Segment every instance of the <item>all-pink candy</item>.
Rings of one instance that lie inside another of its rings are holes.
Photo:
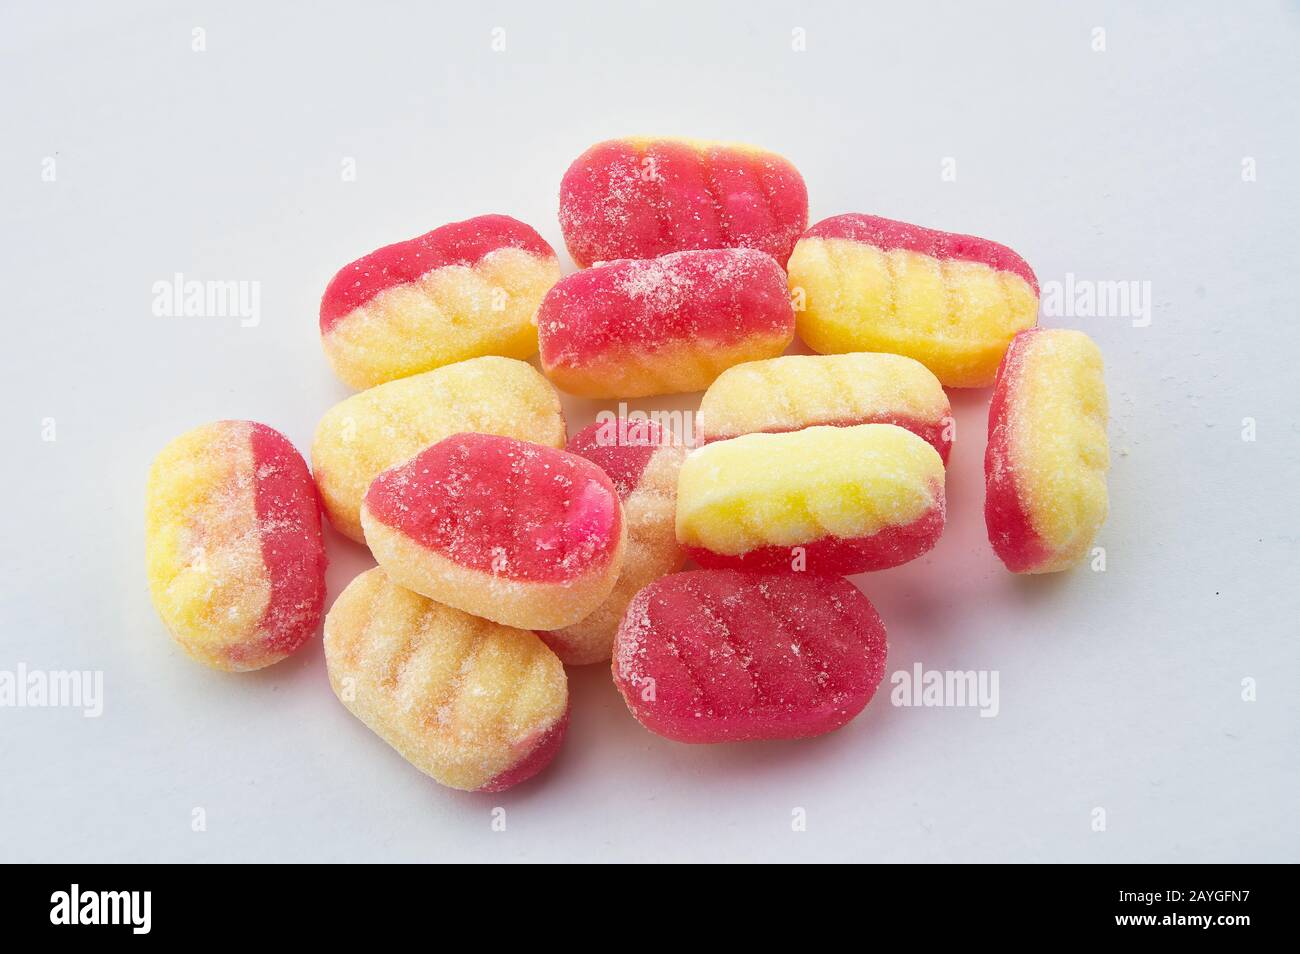
[[[733,570],[701,570],[671,574],[648,585],[633,598],[616,638],[612,665],[614,681],[635,718],[654,733],[682,742],[699,743],[808,737],[842,727],[867,705],[884,675],[887,649],[885,627],[868,598],[842,578],[793,573],[759,574]]]

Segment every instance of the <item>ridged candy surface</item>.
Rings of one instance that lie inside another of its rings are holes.
[[[800,240],[789,261],[789,283],[796,302],[799,336],[814,350],[824,354],[869,351],[893,352],[914,358],[928,367],[943,385],[953,387],[990,387],[998,365],[1014,334],[1037,323],[1039,288],[1033,272],[1021,257],[1007,247],[985,239],[934,230],[873,216],[846,213],[815,224]]]
[[[818,426],[781,434],[752,434],[709,444],[690,453],[683,465],[678,484],[677,537],[700,566],[771,570],[793,570],[819,574],[849,574],[892,567],[916,558],[933,547],[943,530],[945,511],[943,462],[933,447],[909,431],[891,424],[866,424],[847,427]]]
[[[758,574],[729,570],[703,570],[673,574],[651,583],[634,597],[617,635],[612,666],[614,681],[635,718],[654,733],[682,742],[701,743],[808,737],[837,729],[863,710],[884,675],[887,649],[885,628],[870,601],[846,580],[802,574]]]
[[[784,266],[796,241],[807,225],[808,203],[806,187],[797,169],[782,156],[753,146],[671,138],[626,138],[597,143],[572,162],[560,187],[560,223],[569,252],[580,268],[621,258],[645,259],[680,250],[745,247],[763,250]]]
[[[524,361],[492,356],[472,359],[371,388],[337,404],[323,416],[316,429],[312,450],[313,468],[327,514],[335,528],[355,541],[365,541],[360,521],[360,503],[371,482],[382,471],[403,462],[435,442],[457,433],[474,432],[510,436],[557,448],[565,443],[565,425],[558,394],[542,375]]]
[[[866,423],[892,423],[913,432],[935,447],[946,464],[952,441],[952,418],[949,400],[937,378],[917,361],[900,355],[881,353],[854,353],[841,355],[791,355],[740,364],[723,372],[704,394],[698,414],[698,428],[702,444],[754,432],[776,433],[794,431],[814,425],[849,426]]]
[[[325,655],[331,687],[349,710],[418,769],[451,788],[497,792],[532,777],[549,763],[561,745],[568,720],[567,678],[559,659],[532,633],[480,619],[421,596],[394,584],[379,567],[357,576],[334,602],[325,624]]]
[[[546,375],[563,390],[583,396],[624,398],[699,390],[708,386],[721,371],[738,363],[780,354],[794,337],[794,317],[781,268],[769,255],[748,248],[673,253],[655,259],[614,261],[567,276],[548,291],[537,313],[541,363]]]
[[[473,357],[491,354],[524,359],[537,352],[536,335],[531,319],[543,294],[561,275],[555,251],[529,226],[505,215],[485,215],[437,228],[427,234],[377,250],[342,268],[329,283],[319,308],[323,348],[338,377],[358,390]]]

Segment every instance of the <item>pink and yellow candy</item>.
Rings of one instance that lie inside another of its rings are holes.
[[[154,605],[174,639],[193,658],[221,671],[246,671],[268,666],[288,656],[313,634],[320,622],[325,592],[325,565],[317,494],[304,460],[282,434],[264,425],[247,421],[220,421],[191,430],[169,443],[152,463],[147,485],[146,536],[148,578]]]
[[[394,584],[380,568],[374,568],[355,578],[336,600],[325,622],[325,655],[330,684],[347,709],[421,771],[442,784],[462,790],[493,792],[509,788],[537,774],[553,759],[562,742],[568,722],[568,680],[559,659],[533,633],[496,624],[430,600]]]
[[[945,520],[944,465],[936,449],[916,435],[893,424],[864,424],[848,427],[819,426],[778,434],[756,433],[705,445],[687,456],[678,482],[677,537],[700,566],[766,570],[805,570],[811,573],[844,575],[892,567],[916,558],[936,545]]]
[[[547,293],[536,315],[541,361],[545,374],[562,390],[588,397],[623,398],[702,390],[723,370],[738,363],[780,354],[793,339],[795,323],[782,269],[770,255],[749,248],[674,252],[655,259],[609,262],[565,277]]]
[[[1025,261],[1008,247],[985,239],[928,229],[875,216],[845,213],[819,222],[803,235],[789,261],[789,284],[797,306],[799,335],[812,349],[823,354],[868,351],[892,352],[913,357],[931,370],[945,387],[986,387],[992,384],[997,367],[1014,334],[1036,324],[1039,293],[1036,277]]]
[[[613,590],[622,566],[627,539],[621,504],[610,478],[595,464],[577,455],[510,438],[473,433],[453,435],[375,478],[364,499],[360,516],[366,539],[378,563],[396,583],[474,615],[526,629],[557,629],[576,623],[598,607]]]
[[[1043,573],[1064,570],[1084,559],[1108,511],[1107,475],[1109,456],[1106,431],[1108,410],[1101,353],[1083,332],[1060,329],[1036,329],[1016,335],[999,370],[989,413],[989,435],[985,460],[986,487],[985,516],[990,543],[1008,569],[1017,573]]]
[[[441,227],[419,237],[382,248],[342,268],[329,283],[320,305],[320,328],[326,356],[338,377],[353,388],[361,389],[470,358],[490,354],[525,359],[537,352],[536,332],[530,321],[543,294],[560,276],[559,262],[551,246],[531,227],[505,215],[485,215]]]
[[[558,448],[564,446],[566,430],[558,393],[534,367],[522,361],[487,355],[377,386],[339,402],[322,417],[316,429],[312,450],[313,468],[327,514],[335,529],[357,542],[365,541],[359,513],[364,494],[377,474],[405,461],[432,444],[459,432],[476,432],[515,437]]]
[[[702,444],[756,432],[781,433],[818,425],[849,426],[866,423],[892,423],[913,432],[935,447],[946,464],[952,443],[953,425],[949,400],[937,378],[919,362],[901,355],[881,353],[857,353],[838,355],[789,355],[737,365],[722,373],[703,395],[697,421]]]

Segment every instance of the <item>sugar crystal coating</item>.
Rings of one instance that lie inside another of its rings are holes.
[[[938,380],[921,363],[901,355],[881,353],[856,353],[840,355],[791,355],[740,364],[722,373],[704,394],[698,414],[698,428],[702,444],[754,432],[781,433],[818,425],[845,426],[867,423],[893,423],[916,434],[935,447],[946,464],[952,443],[952,420],[949,400]]]
[[[453,607],[509,625],[532,629],[555,629],[575,623],[596,608],[612,591],[623,562],[627,534],[621,506],[610,478],[596,464],[576,455],[512,438],[478,434],[458,434],[443,440],[375,478],[363,501],[361,519],[367,541],[376,559],[395,582]]]
[[[312,449],[313,468],[326,511],[334,528],[359,543],[364,541],[360,518],[361,499],[378,473],[405,461],[435,442],[459,432],[475,432],[515,437],[558,448],[565,444],[565,425],[558,394],[539,372],[523,361],[487,355],[380,385],[355,395],[332,407],[318,423]]]
[[[1106,475],[1108,469],[1107,404],[1101,352],[1083,332],[1062,329],[1032,329],[1016,336],[1000,368],[989,411],[989,435],[985,460],[986,489],[985,514],[989,540],[1008,569],[1018,573],[1040,573],[1064,570],[1084,559],[1109,510]]]
[[[440,227],[424,235],[377,250],[338,271],[325,291],[320,308],[320,330],[326,355],[339,378],[356,389],[366,388],[466,359],[491,354],[523,359],[537,352],[536,333],[531,320],[542,295],[561,275],[555,251],[529,226],[505,215],[485,215]]]
[[[685,556],[675,537],[675,505],[677,476],[686,449],[667,432],[651,421],[609,421],[593,423],[571,439],[565,450],[593,461],[608,474],[620,498],[628,526],[628,540],[623,566],[614,590],[592,613],[571,627],[538,633],[567,665],[581,665],[608,661],[616,631],[631,597],[647,583],[679,568]]]
[[[534,634],[480,619],[396,586],[381,568],[374,568],[356,577],[336,600],[325,622],[325,655],[331,686],[346,707],[414,766],[442,784],[465,790],[500,791],[535,775],[551,761],[562,742],[568,720],[567,678],[559,660]]]
[[[783,270],[769,255],[748,248],[678,252],[653,259],[609,262],[565,277],[546,294],[536,316],[543,371],[563,390],[584,396],[625,398],[704,389],[723,370],[740,362],[779,355],[794,337],[794,315],[787,294]]]
[[[615,259],[646,259],[681,250],[745,247],[766,251],[783,267],[807,223],[808,199],[803,179],[791,163],[779,155],[750,146],[668,138],[633,138],[605,141],[589,148],[568,168],[560,187],[560,222],[567,247],[580,268]]]
[[[916,359],[930,369],[945,387],[986,387],[992,384],[996,369],[1014,334],[1037,323],[1039,288],[1033,272],[1021,257],[1007,247],[985,239],[924,228],[875,216],[844,214],[816,223],[800,240],[789,262],[789,284],[798,308],[798,334],[813,350],[825,354],[866,351],[899,353]]]
[[[867,705],[884,675],[887,650],[885,627],[868,599],[844,579],[803,574],[759,574],[730,570],[702,570],[671,574],[648,585],[633,598],[617,634],[612,665],[614,681],[635,718],[651,731],[680,742],[699,743],[808,737],[842,727]]]
[[[191,657],[219,670],[244,671],[266,667],[288,656],[313,634],[320,622],[325,592],[325,565],[318,497],[304,460],[282,434],[264,425],[247,421],[223,421],[198,427],[174,439],[155,459],[149,473],[146,508],[146,545],[149,582],[153,602],[172,636]]]

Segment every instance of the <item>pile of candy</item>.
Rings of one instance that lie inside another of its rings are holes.
[[[148,477],[147,534],[149,585],[162,620],[187,654],[219,670],[254,670],[284,659],[319,629],[326,595],[320,509],[340,533],[369,547],[378,564],[346,587],[323,622],[329,680],[345,706],[421,771],[454,788],[496,792],[537,774],[558,751],[570,716],[565,666],[607,662],[632,715],[655,734],[689,743],[806,737],[839,728],[865,708],[885,674],[886,629],[869,600],[843,577],[904,564],[933,548],[945,526],[945,469],[953,438],[947,387],[993,388],[985,464],[987,536],[1001,561],[1016,574],[1061,571],[1083,560],[1107,512],[1107,406],[1099,349],[1081,332],[1037,328],[1038,282],[1026,262],[1004,245],[865,215],[844,213],[808,227],[807,189],[789,161],[756,148],[684,140],[626,139],[597,144],[574,161],[560,184],[560,226],[578,272],[562,277],[556,253],[534,229],[504,215],[482,215],[376,251],[337,272],[319,308],[322,346],[339,379],[361,391],[325,413],[314,436],[311,470],[283,435],[259,423],[226,420],[185,433],[160,452]],[[648,421],[593,424],[568,440],[557,388],[585,397],[624,398],[703,390],[694,449]],[[797,334],[818,355],[782,355]],[[679,572],[687,557],[703,569]]]

